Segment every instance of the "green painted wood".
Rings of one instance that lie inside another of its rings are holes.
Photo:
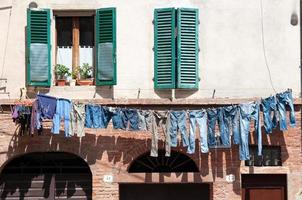
[[[51,55],[50,32],[50,22],[51,24],[50,15],[50,9],[41,9],[37,10],[29,9],[27,11],[27,28],[26,26],[27,34],[27,47],[26,52],[27,74],[27,80],[26,78],[27,85],[34,86],[51,86]]]
[[[116,58],[116,8],[103,8],[101,9],[97,9],[96,12],[95,28],[96,32],[95,36],[96,46],[95,44],[96,50],[96,68],[95,73],[96,81],[96,85],[116,85],[117,81]]]
[[[175,77],[175,8],[164,8],[162,9],[155,9],[154,12],[154,87],[157,89],[168,89],[175,88],[175,82],[176,84]]]
[[[178,29],[177,46],[178,49],[177,54],[177,88],[192,89],[197,89],[199,84],[198,55],[199,50],[198,49],[198,9],[182,8],[177,10],[177,25]]]

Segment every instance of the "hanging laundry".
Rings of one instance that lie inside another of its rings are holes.
[[[138,127],[139,120],[138,111],[135,109],[123,109],[123,120],[122,120],[125,124],[126,129],[132,131],[138,131],[139,129],[139,125]],[[127,129],[128,127],[128,123],[129,125],[129,129]]]
[[[139,130],[144,131],[151,130],[152,118],[152,112],[148,110],[141,110],[139,111],[138,112],[138,120],[139,118],[138,126]]]
[[[167,125],[167,130],[171,138],[171,145],[172,147],[176,147],[177,145],[177,134],[179,130],[181,134],[183,147],[185,147],[189,145],[189,143],[186,128],[186,112],[184,111],[171,111],[169,117],[170,120],[168,124]]]
[[[209,146],[210,148],[214,148],[218,146],[221,146],[230,147],[230,139],[229,132],[226,130],[227,128],[225,124],[226,122],[224,118],[224,111],[222,107],[220,108],[207,109],[208,121],[208,140]],[[219,134],[216,134],[215,130],[216,124],[216,122],[218,122],[219,130]]]
[[[42,119],[53,119],[55,112],[56,114],[57,99],[54,97],[43,94],[38,94],[37,97],[39,105],[38,108],[38,112],[39,112],[42,114],[40,115]]]
[[[170,115],[169,111],[154,111],[151,116],[152,118],[151,131],[152,135],[151,148],[150,156],[154,157],[158,157],[158,141],[159,137],[158,132],[158,128],[162,128],[161,129],[164,135],[165,141],[165,155],[166,157],[170,157],[171,153],[171,142],[170,135],[167,130],[168,123],[169,125],[170,123]],[[151,120],[149,119],[149,117],[147,121]]]
[[[37,99],[33,102],[32,106],[31,117],[31,121],[30,134],[33,135],[36,129],[37,131],[38,129],[38,135],[41,135],[43,131],[42,121],[41,114],[40,109],[39,111],[39,106],[38,99]]]
[[[20,136],[25,135],[27,132],[29,135],[30,131],[31,113],[31,107],[22,105],[17,105],[13,107],[12,118],[15,123],[20,125],[19,132],[18,132]]]
[[[84,132],[85,123],[85,119],[86,115],[85,110],[85,104],[77,103],[72,103],[70,115],[70,135],[72,136],[76,133],[78,137],[82,137],[85,136],[85,130]]]
[[[227,106],[223,107],[224,120],[226,135],[226,137],[231,138],[229,137],[233,136],[233,143],[235,144],[239,144],[240,140],[239,131],[239,110],[238,106],[233,106],[233,105],[231,106]],[[232,129],[232,135],[231,132],[230,132]]]
[[[125,116],[124,118],[124,114],[121,108],[113,108],[112,111],[112,120],[113,128],[116,129],[120,129],[125,130],[126,128],[126,122],[124,122]]]
[[[87,128],[107,128],[108,125],[110,120],[111,120],[113,113],[109,111],[109,108],[105,106],[96,105],[92,105],[90,104],[85,106],[87,107],[85,108],[86,112],[85,125]]]
[[[200,138],[200,149],[202,153],[206,153],[209,151],[207,137],[207,115],[206,110],[192,110],[194,111],[189,111],[190,130],[189,137],[189,144],[188,148],[187,153],[191,154],[195,153],[195,136],[196,128],[197,124],[199,126]]]
[[[288,90],[284,92],[283,93],[279,93],[276,95],[277,101],[277,107],[279,114],[279,118],[280,130],[285,131],[283,130],[287,130],[286,109],[286,106],[289,106],[290,110],[290,115],[289,120],[291,128],[296,126],[295,114],[293,102],[292,91],[290,90]]]
[[[261,131],[260,112],[260,106],[258,102],[255,102],[251,103],[243,104],[239,105],[240,110],[239,114],[240,120],[240,135],[239,154],[240,160],[248,160],[250,159],[249,148],[249,144],[250,126],[250,122],[253,118],[255,122],[255,131],[257,135],[258,145],[258,156],[262,155],[262,135]]]
[[[59,134],[60,126],[61,119],[64,119],[64,123],[65,137],[70,137],[70,121],[71,105],[71,101],[67,99],[66,99],[61,98],[57,99],[56,111],[53,118],[53,126],[51,131],[55,134]]]
[[[275,96],[271,96],[264,99],[262,99],[261,106],[262,104],[263,114],[264,126],[266,133],[272,133],[272,130],[277,127],[277,103],[276,98]],[[272,115],[272,111],[273,113],[273,118]]]

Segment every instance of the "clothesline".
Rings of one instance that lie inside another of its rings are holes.
[[[17,120],[20,114],[22,127],[30,130],[32,135],[36,129],[40,135],[43,129],[42,122],[45,118],[53,120],[52,134],[59,134],[61,120],[64,119],[65,126],[64,127],[66,137],[74,136],[83,137],[85,134],[84,128],[106,128],[111,120],[114,129],[128,130],[133,131],[149,131],[152,133],[151,152],[151,156],[157,156],[158,146],[158,129],[161,129],[165,137],[165,142],[166,156],[170,156],[170,149],[177,146],[177,135],[180,131],[183,146],[188,148],[186,152],[190,154],[195,153],[195,134],[197,126],[199,127],[200,137],[200,149],[202,153],[207,153],[209,149],[219,146],[226,148],[230,148],[232,144],[239,145],[240,160],[249,160],[249,151],[248,146],[250,131],[250,123],[252,119],[255,121],[255,128],[258,140],[258,155],[262,155],[262,140],[260,110],[261,106],[263,111],[264,127],[267,133],[271,133],[273,128],[277,128],[277,121],[281,130],[287,130],[286,111],[286,106],[290,106],[290,126],[295,126],[295,119],[292,94],[291,90],[286,91],[266,98],[259,101],[223,106],[198,109],[179,109],[157,110],[128,108],[121,106],[107,106],[90,103],[86,104],[78,101],[72,101],[68,99],[58,98],[42,94],[38,94],[36,100],[33,102],[31,112],[26,109],[20,109],[23,105],[16,105],[13,114],[13,119]],[[187,129],[187,120],[190,124],[189,135]],[[219,131],[215,130],[217,123]]]

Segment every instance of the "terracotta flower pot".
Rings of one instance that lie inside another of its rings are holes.
[[[66,80],[64,79],[59,79],[55,82],[57,82],[57,86],[65,86],[66,84]]]
[[[93,85],[93,80],[88,79],[85,79],[81,80],[77,80],[77,84],[81,86],[88,86]]]

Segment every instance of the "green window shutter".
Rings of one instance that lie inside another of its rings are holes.
[[[198,88],[199,77],[198,66],[198,18],[199,20],[198,13],[198,9],[181,8],[177,10],[177,25],[178,29],[177,48],[178,48],[177,55],[177,70],[178,74],[177,81],[177,88],[183,88],[187,89],[192,88]]]
[[[95,27],[96,33],[96,46],[95,44],[96,52],[96,76],[95,74],[96,80],[96,85],[116,85],[116,8],[105,8],[101,9],[96,9],[96,20],[95,24],[96,28]]]
[[[175,75],[175,8],[164,8],[162,9],[155,9],[154,14],[154,74],[154,87],[157,89],[171,88],[175,88],[175,82],[176,84]]]
[[[50,86],[51,82],[51,75],[50,71],[51,67],[51,56],[50,49],[51,51],[50,40],[50,9],[42,9],[36,10],[28,9],[27,12],[27,60],[27,85],[36,86]]]

